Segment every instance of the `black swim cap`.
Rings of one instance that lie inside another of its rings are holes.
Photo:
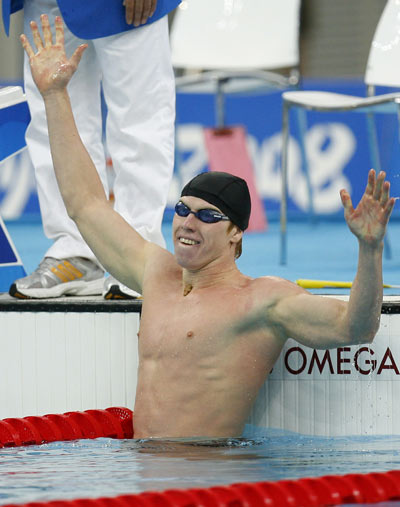
[[[251,208],[251,203],[249,191],[246,181],[229,173],[212,171],[199,174],[186,184],[182,191],[181,196],[191,196],[200,198],[219,208],[225,214],[230,218],[230,220],[242,230],[245,230],[248,226]]]

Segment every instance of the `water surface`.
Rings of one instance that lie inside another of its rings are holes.
[[[249,482],[322,476],[328,474],[362,473],[400,469],[400,436],[311,437],[277,430],[267,430],[248,427],[244,437],[235,439],[194,439],[190,440],[168,439],[115,440],[104,438],[66,442],[58,442],[37,446],[0,449],[0,504],[117,495],[175,488],[206,487],[237,482]]]

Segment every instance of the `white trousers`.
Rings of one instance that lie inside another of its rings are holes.
[[[115,197],[115,208],[144,238],[165,246],[161,231],[161,224],[173,171],[174,147],[175,92],[174,78],[170,56],[167,15],[153,24],[116,35],[90,41],[83,41],[77,38],[65,26],[65,43],[68,57],[80,43],[86,42],[90,45],[85,52],[78,69],[68,86],[69,93],[77,126],[82,139],[96,167],[108,196],[105,152],[102,140],[102,124],[100,90],[102,85],[108,112],[106,124],[106,142],[115,173],[113,189]],[[35,170],[40,207],[45,235],[54,241],[45,255],[60,258],[79,256],[94,259],[94,255],[84,241],[73,221],[68,217],[56,182],[50,153],[47,126],[43,101],[32,79],[28,61],[25,56],[24,72],[26,93],[31,115],[31,121],[26,134],[26,141]],[[29,23],[32,19],[39,22],[40,14],[47,13],[53,25],[55,15],[60,15],[56,0],[26,0],[24,6],[25,34],[30,34]]]

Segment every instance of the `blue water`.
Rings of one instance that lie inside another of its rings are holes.
[[[314,477],[330,474],[363,473],[400,469],[400,436],[366,436],[328,438],[307,436],[276,430],[257,429],[248,427],[244,439],[192,440],[173,439],[169,440],[116,440],[104,438],[69,442],[59,442],[37,446],[0,449],[0,504],[90,497],[109,496],[146,491],[157,491],[174,488],[206,487],[237,482],[246,482]]]

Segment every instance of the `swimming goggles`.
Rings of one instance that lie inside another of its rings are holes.
[[[201,209],[196,212],[192,210],[181,201],[179,201],[175,206],[175,211],[178,216],[182,217],[186,217],[190,214],[194,214],[194,216],[200,220],[205,223],[214,223],[218,222],[222,220],[231,220],[228,216],[222,214],[215,210],[209,209]]]

